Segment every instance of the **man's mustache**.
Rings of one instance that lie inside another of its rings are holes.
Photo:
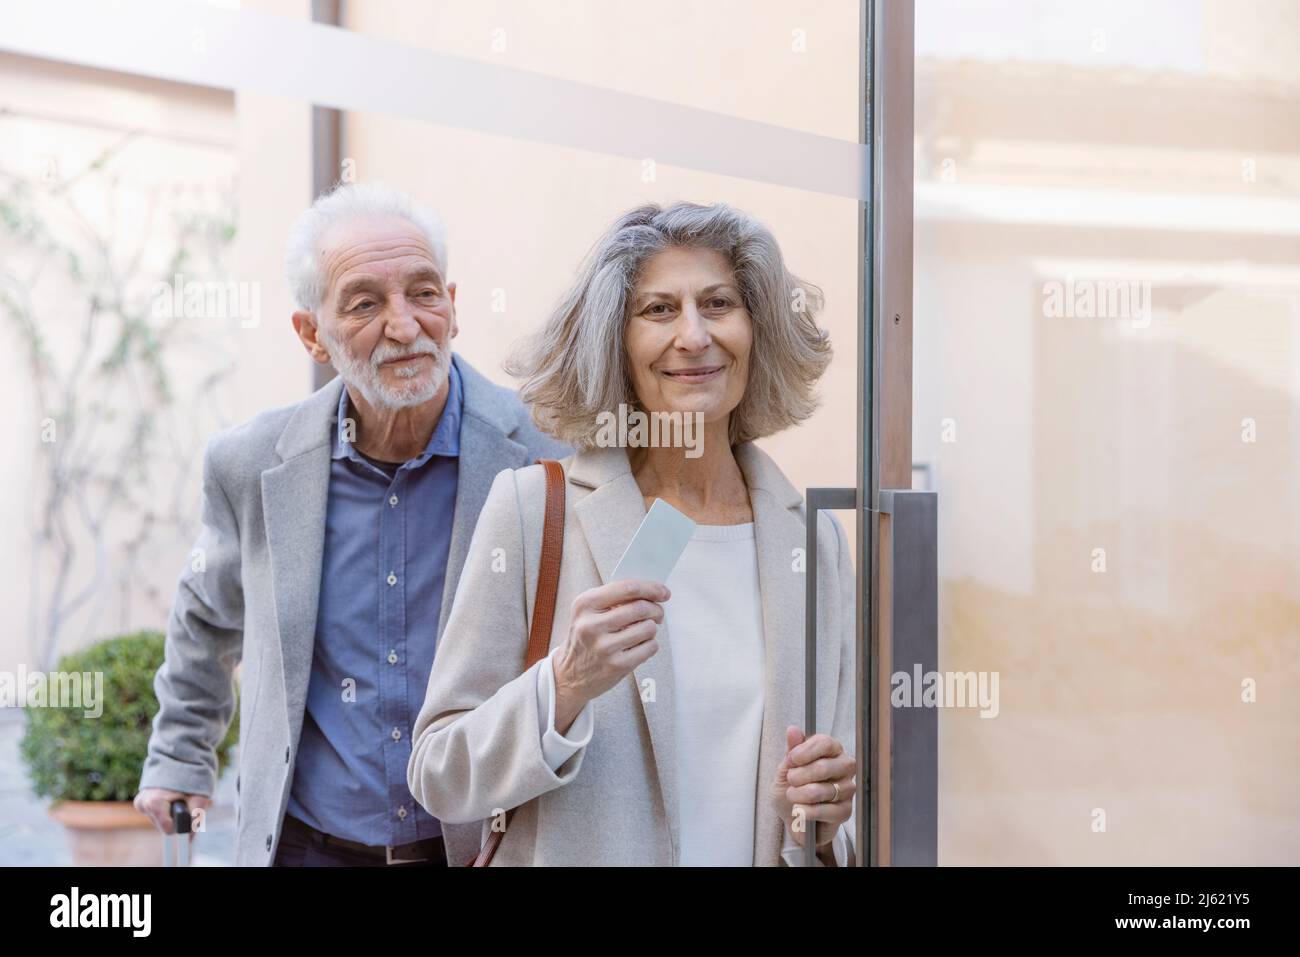
[[[396,359],[406,358],[419,355],[429,355],[437,361],[441,358],[441,352],[436,343],[431,341],[423,343],[417,342],[407,346],[388,346],[382,345],[372,353],[370,362],[373,369],[377,369],[384,363]]]

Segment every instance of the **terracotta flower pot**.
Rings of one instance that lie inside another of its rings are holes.
[[[137,811],[130,801],[62,801],[49,808],[50,816],[65,826],[74,866],[162,866],[162,835],[147,816]]]

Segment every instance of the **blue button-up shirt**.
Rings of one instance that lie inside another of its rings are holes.
[[[441,834],[439,822],[418,805],[410,793],[405,775],[412,750],[410,732],[422,705],[434,656],[456,497],[462,398],[460,377],[452,363],[447,404],[423,453],[399,466],[383,466],[358,453],[348,439],[356,434],[347,388],[341,391],[334,433],[314,653],[288,813],[331,835],[372,845],[398,845]]]

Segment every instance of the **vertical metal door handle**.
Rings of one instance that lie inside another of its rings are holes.
[[[817,487],[806,490],[806,546],[805,563],[806,585],[805,614],[805,708],[804,729],[806,738],[816,734],[817,674],[817,542],[818,512],[823,509],[838,509],[851,510],[857,508],[857,489],[853,487]],[[816,866],[816,822],[804,822],[811,825],[805,829],[804,866]]]

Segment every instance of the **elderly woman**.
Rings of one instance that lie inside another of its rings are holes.
[[[813,387],[830,360],[830,344],[813,319],[821,295],[789,272],[768,229],[732,207],[681,204],[639,207],[619,218],[593,248],[573,285],[540,333],[512,363],[539,426],[579,450],[564,462],[566,501],[562,564],[548,655],[520,674],[537,585],[546,485],[541,465],[499,473],[482,511],[414,730],[407,780],[415,798],[444,824],[450,863],[465,863],[514,807],[492,865],[797,865],[813,821],[818,859],[829,867],[851,863],[855,762],[844,746],[853,737],[853,576],[846,536],[829,515],[819,536],[818,729],[803,729],[805,515],[800,494],[753,441],[802,421],[814,410]],[[667,582],[609,580],[623,551],[657,497],[699,523]],[[703,423],[701,445],[606,447],[597,423],[628,410]]]

